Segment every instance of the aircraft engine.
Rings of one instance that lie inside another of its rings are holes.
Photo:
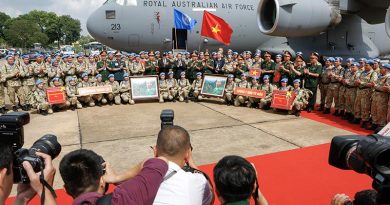
[[[385,23],[386,27],[386,31],[389,37],[390,37],[390,7],[389,7],[386,14]]]
[[[323,0],[261,0],[258,7],[257,16],[257,20],[260,31],[265,34],[274,36],[297,37],[315,35],[337,25],[341,22],[342,17],[339,10]]]

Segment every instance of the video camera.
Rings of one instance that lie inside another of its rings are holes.
[[[166,109],[162,111],[160,115],[161,123],[161,129],[171,126],[175,125],[174,124],[173,122],[174,118],[174,111],[170,109]]]
[[[9,145],[13,153],[13,167],[14,183],[29,183],[29,179],[23,167],[22,163],[26,161],[30,162],[35,172],[43,171],[44,167],[44,161],[34,153],[41,152],[50,155],[53,159],[58,156],[61,151],[61,146],[58,142],[56,136],[48,134],[43,136],[35,142],[30,149],[26,149],[22,148],[24,141],[24,131],[23,126],[30,122],[30,118],[29,113],[25,112],[14,112],[0,116],[0,143]]]
[[[390,138],[375,134],[367,136],[358,136],[354,135],[342,136],[337,136],[332,139],[329,156],[329,164],[340,169],[349,170],[353,170],[356,172],[369,175],[373,180],[372,187],[378,191],[378,204],[386,204],[390,203]]]

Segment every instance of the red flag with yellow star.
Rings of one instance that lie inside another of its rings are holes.
[[[259,78],[261,74],[261,70],[257,68],[250,68],[249,71],[249,76],[252,77],[258,77]]]
[[[225,45],[229,45],[230,43],[230,39],[233,32],[233,31],[229,24],[226,22],[221,18],[210,13],[206,11],[204,11],[203,18],[201,34],[203,36],[212,38],[225,44]]]

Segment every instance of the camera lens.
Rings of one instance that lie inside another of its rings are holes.
[[[35,154],[35,152],[41,152],[50,155],[52,159],[56,158],[60,153],[61,151],[61,145],[58,143],[57,138],[55,135],[47,134],[42,137],[34,143],[30,150],[31,154]]]

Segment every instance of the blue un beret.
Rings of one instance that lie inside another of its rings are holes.
[[[124,73],[123,76],[124,77],[128,77],[130,75],[128,73]]]
[[[101,77],[100,78],[103,76],[101,74],[97,74],[96,77],[97,78]]]
[[[234,78],[234,75],[233,74],[229,74],[228,77],[229,78]]]
[[[197,72],[196,75],[198,76],[202,76],[202,73],[201,72]]]
[[[375,61],[374,61],[370,59],[370,61],[369,59],[366,63],[370,65],[374,65],[375,63]]]
[[[87,74],[89,73],[84,73],[86,72],[82,73],[81,77],[83,78],[89,75]]]
[[[36,85],[38,85],[44,82],[40,79],[39,78],[36,82]]]
[[[296,79],[292,82],[295,83],[300,83],[301,82],[300,79]]]
[[[327,61],[334,62],[335,60],[336,59],[332,57],[328,57],[330,58],[327,58]]]
[[[384,63],[383,68],[385,68],[389,70],[390,70],[390,64],[388,63],[386,64],[385,65]]]
[[[288,79],[287,78],[283,78],[281,81],[281,82],[285,82],[286,84],[288,81]]]
[[[60,78],[56,77],[52,79],[52,82],[57,81],[59,81],[59,79]]]
[[[263,80],[269,79],[269,75],[265,75],[263,78]]]
[[[165,73],[163,72],[159,74],[161,75],[159,76],[165,76]]]
[[[110,74],[109,73],[108,78],[114,77],[114,74]]]

